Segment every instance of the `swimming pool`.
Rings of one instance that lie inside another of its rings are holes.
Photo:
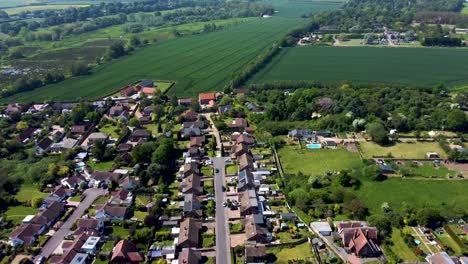
[[[320,149],[322,147],[321,144],[308,144],[305,146],[309,149]]]

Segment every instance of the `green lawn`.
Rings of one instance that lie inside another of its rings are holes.
[[[339,170],[354,168],[360,166],[362,163],[358,154],[350,152],[341,148],[335,150],[327,149],[312,150],[304,149],[299,150],[299,146],[295,145],[289,145],[283,147],[278,150],[278,154],[284,171],[286,174],[291,173],[297,173],[300,171],[305,174],[310,175],[322,175],[328,171],[341,171]]]
[[[139,220],[143,221],[148,214],[147,212],[143,212],[135,210],[134,212],[134,216],[133,217],[138,219]]]
[[[465,64],[467,49],[437,48],[409,48],[343,47],[328,47],[306,46],[283,49],[283,52],[253,78],[250,83],[259,83],[292,80],[302,80],[319,81],[329,83],[336,83],[342,81],[409,84],[416,85],[433,85],[443,82],[450,86],[454,86],[468,83],[468,64]]]
[[[112,252],[115,242],[116,241],[110,240],[112,241],[106,241],[103,246],[101,250],[101,252]]]
[[[215,243],[215,235],[213,234],[202,234],[202,244],[203,248],[206,248],[213,247]]]
[[[370,210],[371,213],[381,213],[381,205],[387,201],[391,208],[397,211],[401,210],[401,206],[405,203],[417,207],[425,205],[441,209],[442,213],[446,212],[451,210],[452,206],[456,206],[468,204],[468,197],[465,192],[468,188],[468,181],[440,180],[403,179],[400,178],[390,178],[382,182],[368,181],[363,181],[362,186],[355,192]]]
[[[72,197],[71,196],[70,201],[76,202],[80,202],[81,200],[81,195],[76,195]]]
[[[168,92],[179,95],[195,97],[199,92],[208,91],[218,91],[229,82],[230,75],[243,69],[246,64],[251,62],[263,51],[286,34],[290,30],[300,26],[307,21],[300,18],[301,14],[335,9],[341,4],[336,2],[292,2],[276,1],[279,5],[279,14],[269,19],[259,18],[236,19],[230,20],[229,25],[223,30],[205,34],[192,35],[160,42],[138,50],[132,54],[97,67],[93,70],[91,75],[71,78],[66,81],[9,97],[7,101],[74,100],[78,97],[85,98],[98,98],[112,93],[130,82],[140,79],[172,80],[176,83]],[[98,38],[105,38],[111,34],[113,38],[119,38],[121,25],[108,34],[104,30],[81,35],[71,41],[57,44],[67,48],[73,43],[81,45],[89,39]],[[142,37],[154,38],[159,33],[155,30],[145,35],[141,34]],[[173,28],[169,27],[164,29],[167,36],[172,34]],[[202,30],[205,22],[197,26],[197,31]],[[176,30],[183,32],[183,27]],[[194,30],[189,28],[189,35]],[[223,21],[213,21],[218,24]]]
[[[462,250],[458,244],[446,233],[441,234],[437,234],[437,232],[434,232],[439,240],[446,246],[447,246],[453,249],[455,253],[456,256],[462,256]]]
[[[292,248],[282,247],[284,248],[277,248],[273,247],[271,248],[267,248],[267,253],[271,253],[275,255],[277,259],[275,263],[286,264],[290,260],[309,260],[314,257],[311,248],[311,247],[307,242],[296,246]]]
[[[213,168],[208,166],[204,166],[201,168],[201,172],[203,176],[211,176],[215,173],[213,173]]]
[[[423,159],[427,158],[426,155],[427,152],[437,152],[441,158],[446,158],[446,153],[442,150],[437,142],[424,142],[402,143],[398,143],[392,146],[386,147],[381,146],[373,142],[360,142],[360,147],[362,154],[365,158],[371,158],[375,156],[387,156],[390,152],[393,157],[397,158],[414,159]]]
[[[231,164],[233,165],[228,165],[226,168],[226,174],[230,175],[237,174],[238,170],[238,165],[235,165]]]
[[[86,164],[95,170],[98,171],[110,171],[114,162],[113,161],[101,162],[97,162],[97,163],[91,160]]]
[[[23,206],[19,205],[21,206],[13,206],[9,207],[7,211],[5,213],[7,221],[8,220],[12,220],[14,224],[19,224],[23,220],[25,216],[30,215],[35,215],[38,211],[37,209],[30,207]]]
[[[148,125],[143,125],[142,127],[148,130],[152,133],[153,136],[157,136],[158,134],[158,125],[156,124],[146,124]]]
[[[100,131],[105,133],[109,134],[111,138],[118,138],[119,136],[119,134],[115,130],[119,128],[117,126],[109,123],[108,123],[103,127],[99,128]]]
[[[99,205],[104,204],[108,201],[110,197],[108,196],[101,196],[95,200],[94,203],[95,204]]]
[[[25,202],[29,201],[33,198],[37,197],[41,197],[44,198],[50,195],[49,193],[44,193],[40,191],[39,190],[39,186],[32,184],[24,184],[20,186],[18,193],[15,194],[16,199],[21,202]]]
[[[174,84],[174,82],[162,81],[155,81],[154,83],[159,90],[164,93],[171,88]]]
[[[129,235],[129,230],[121,226],[112,226],[112,236],[119,236],[123,239],[128,237],[127,236]]]
[[[408,165],[406,164],[402,166],[400,166],[400,171],[402,168],[410,172],[410,175],[406,175],[404,176],[411,177],[432,177],[445,178],[449,174],[453,176],[457,174],[457,172],[455,171],[450,170],[445,166],[442,165],[438,167],[435,167],[433,163],[429,162],[426,162],[422,164],[424,165],[418,166]]]
[[[406,244],[404,241],[401,231],[399,229],[393,228],[392,231],[391,240],[393,244],[390,248],[398,257],[405,261],[410,262],[414,262],[418,261],[418,258],[413,252]]]

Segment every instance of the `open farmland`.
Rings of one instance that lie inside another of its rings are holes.
[[[79,97],[94,98],[102,97],[135,80],[148,78],[153,79],[173,80],[177,83],[170,89],[169,93],[175,93],[181,96],[194,96],[200,92],[207,91],[220,90],[227,83],[231,74],[239,70],[246,64],[250,62],[260,53],[290,30],[299,26],[306,21],[298,17],[302,14],[289,8],[279,9],[284,11],[284,16],[279,15],[276,17],[251,19],[247,22],[231,26],[221,31],[173,39],[153,45],[137,51],[133,54],[100,66],[96,67],[91,75],[70,79],[66,81],[10,97],[4,101],[75,100]],[[336,2],[310,2],[306,3],[298,2],[303,6],[308,6],[310,9],[302,8],[303,12],[328,10],[339,7],[340,3]],[[296,18],[292,18],[295,13]]]
[[[305,80],[327,82],[352,81],[357,82],[410,84],[423,85],[433,85],[442,82],[452,86],[468,83],[468,66],[466,62],[468,58],[468,49],[434,48],[385,48],[363,47],[308,47],[295,47],[286,50],[278,56],[263,70],[251,79],[250,83],[262,83],[275,81],[296,80]]]
[[[401,211],[403,204],[410,204],[416,207],[427,205],[439,209],[444,213],[448,213],[454,210],[452,206],[460,206],[468,204],[468,196],[465,194],[468,187],[468,182],[461,180],[421,180],[394,178],[390,178],[382,182],[368,181],[363,181],[362,186],[355,192],[369,209],[371,213],[377,213],[381,212],[381,207],[382,203],[386,202],[397,211]]]
[[[465,3],[464,7],[461,11],[462,14],[468,14],[468,3]]]
[[[18,13],[29,11],[50,10],[54,10],[72,8],[77,8],[86,7],[90,5],[30,5],[32,6],[28,6],[16,7],[4,9],[4,11],[11,15],[20,14]]]

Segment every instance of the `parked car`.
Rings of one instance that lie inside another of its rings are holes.
[[[45,262],[46,258],[43,256],[38,256],[35,262],[35,264],[41,264]]]
[[[215,173],[219,173],[219,169],[217,168],[215,168]]]
[[[222,207],[224,207],[228,206],[227,205],[226,201],[225,203],[224,201],[222,205],[224,206]]]

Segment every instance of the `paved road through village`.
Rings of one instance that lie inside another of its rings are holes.
[[[84,193],[86,196],[83,200],[74,211],[63,224],[60,229],[55,232],[55,233],[47,242],[43,247],[40,254],[41,255],[47,258],[52,255],[56,248],[60,246],[60,244],[63,239],[70,231],[70,229],[75,221],[83,215],[86,209],[88,209],[95,200],[100,196],[105,195],[105,190],[101,189],[92,188],[85,191]]]

